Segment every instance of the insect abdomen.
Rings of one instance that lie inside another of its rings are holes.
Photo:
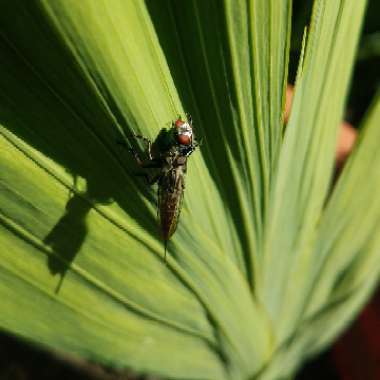
[[[161,230],[164,240],[168,240],[172,236],[176,229],[181,209],[184,189],[184,175],[186,168],[185,166],[180,166],[175,169],[167,173],[161,180],[159,184],[158,201],[158,210]]]
[[[159,197],[159,216],[160,220],[161,230],[164,240],[168,240],[172,236],[175,231],[177,227],[180,212],[181,208],[181,203],[183,195],[183,191],[181,187],[180,189],[175,189],[173,193],[164,192],[160,192]]]

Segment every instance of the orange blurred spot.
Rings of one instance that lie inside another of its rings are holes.
[[[356,140],[357,136],[357,132],[353,126],[346,122],[342,122],[338,137],[336,156],[337,166],[341,167],[349,155],[352,150]],[[286,92],[286,99],[284,117],[284,122],[287,123],[290,115],[293,97],[294,87],[288,84]]]

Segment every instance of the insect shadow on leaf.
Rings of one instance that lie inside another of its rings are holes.
[[[17,48],[11,43],[12,35],[0,39],[0,48],[2,55],[0,66],[1,72],[8,73],[7,80],[1,82],[2,92],[8,96],[2,98],[0,110],[0,123],[5,130],[16,137],[13,142],[17,147],[20,141],[26,147],[25,152],[37,152],[53,161],[54,165],[45,165],[45,161],[37,157],[36,173],[41,169],[50,174],[49,182],[56,185],[65,192],[67,188],[66,176],[61,173],[62,168],[84,179],[87,184],[86,192],[74,191],[66,202],[61,214],[55,215],[61,201],[61,193],[52,193],[50,209],[42,205],[46,218],[42,221],[48,230],[35,231],[38,239],[45,243],[52,255],[47,261],[47,270],[54,274],[61,274],[61,283],[55,291],[58,291],[67,272],[76,256],[86,245],[86,238],[90,232],[86,222],[91,209],[112,199],[119,208],[119,212],[139,224],[140,228],[152,236],[157,233],[156,221],[150,212],[143,212],[146,198],[154,203],[154,195],[152,191],[138,191],[145,186],[132,178],[131,172],[133,163],[129,154],[120,150],[114,142],[123,135],[130,143],[136,139],[129,133],[139,125],[132,112],[127,114],[109,88],[109,84],[99,76],[93,82],[84,76],[75,56],[48,21],[42,7],[36,7],[30,2],[23,7],[23,13],[13,13],[21,17],[32,17],[36,22],[36,39],[38,46],[51,52],[49,59],[50,65],[28,45],[23,45],[21,39]],[[134,234],[128,230],[128,236],[140,243],[148,252],[152,249],[141,234]],[[130,252],[128,245],[123,245],[117,248],[126,260],[136,252]],[[22,23],[17,23],[12,26],[13,33],[23,33]],[[115,228],[120,228],[112,218],[102,218],[103,223],[113,223]],[[27,192],[24,196],[33,203],[32,192]],[[64,71],[55,69],[65,67]],[[50,213],[53,208],[55,217]],[[34,185],[37,192],[39,186]],[[94,83],[97,87],[94,93]]]
[[[95,199],[97,203],[101,203],[105,204],[110,203],[109,199],[102,198],[101,194],[94,194],[92,188],[88,187],[86,192],[71,192],[70,196],[65,208],[65,212],[44,239],[43,242],[51,248],[55,254],[48,255],[48,268],[53,275],[60,274],[60,279],[54,293],[58,293],[62,285],[66,273],[81,247],[84,241],[88,231],[86,223],[86,218],[93,205],[90,199]],[[76,178],[74,175],[74,189],[76,186]],[[87,180],[87,187],[89,183]]]

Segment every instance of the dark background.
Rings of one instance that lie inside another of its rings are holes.
[[[296,380],[375,380],[380,378],[380,295],[377,295],[368,305],[359,317],[333,347],[305,365],[297,377]],[[118,374],[109,369],[104,368],[97,365],[69,358],[63,358],[53,353],[43,351],[33,345],[4,333],[0,333],[0,380],[48,380],[52,379],[93,380],[137,379],[153,380],[152,377],[136,376],[131,373]],[[363,28],[363,34],[359,44],[358,51],[345,118],[357,128],[363,116],[368,108],[375,93],[379,87],[380,79],[380,0],[370,0]],[[311,12],[311,1],[299,0],[294,0],[294,9],[292,43],[290,61],[290,82],[294,81],[304,26],[308,23]]]
[[[380,0],[368,0],[368,6],[363,26],[363,32],[359,43],[358,50],[347,107],[345,118],[349,122],[355,126],[358,126],[374,95],[379,87],[380,79]],[[312,1],[298,0],[293,0],[293,17],[291,49],[290,60],[289,80],[292,84],[295,78],[302,40],[304,28],[309,22],[311,14],[311,5]]]

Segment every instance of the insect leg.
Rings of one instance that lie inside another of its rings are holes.
[[[123,148],[129,149],[129,148],[128,144],[124,141],[117,140],[116,143],[119,145],[125,147]]]
[[[185,113],[187,120],[190,125],[192,125],[192,118],[190,114],[189,113]]]
[[[133,148],[129,148],[129,150],[132,154],[137,164],[141,167],[143,167],[144,163],[141,159],[138,154]]]
[[[160,168],[161,166],[160,162],[158,160],[154,159],[151,157],[148,158],[150,159],[145,161],[143,160],[142,160],[137,152],[131,147],[128,150],[131,152],[136,162],[140,167],[145,168]]]
[[[155,174],[152,178],[150,178],[148,182],[150,184],[148,185],[153,185],[154,183],[158,181],[161,175],[161,173],[159,173]]]
[[[139,176],[144,177],[148,185],[152,185],[159,180],[160,174],[160,173],[155,174],[153,177],[151,177],[146,173],[135,173],[136,176]]]
[[[193,145],[195,146],[193,147],[197,147],[202,145],[203,141],[203,137],[198,140],[195,140]]]
[[[146,145],[147,145],[147,152],[150,160],[152,160],[151,148],[152,144],[151,140],[141,135],[133,134],[134,137],[139,139],[143,140]]]

